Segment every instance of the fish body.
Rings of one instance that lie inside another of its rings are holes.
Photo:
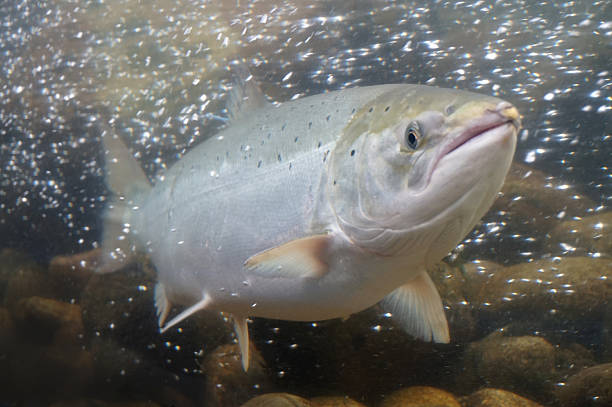
[[[519,122],[518,112],[512,105],[499,99],[467,92],[416,85],[383,85],[350,89],[313,96],[275,106],[265,102],[250,83],[242,83],[242,100],[234,102],[235,115],[227,128],[190,151],[165,174],[162,181],[151,187],[119,139],[105,133],[109,187],[116,192],[108,211],[103,247],[108,259],[102,271],[116,270],[139,248],[148,252],[159,273],[155,297],[162,331],[201,309],[225,311],[233,315],[243,356],[243,367],[248,369],[248,316],[305,321],[346,317],[381,301],[410,333],[425,340],[450,341],[440,297],[425,270],[453,249],[490,207],[505,178],[514,153]],[[171,303],[188,307],[166,323]]]

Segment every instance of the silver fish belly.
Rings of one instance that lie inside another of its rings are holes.
[[[226,129],[193,149],[165,174],[163,180],[152,187],[121,141],[108,130],[103,137],[107,155],[107,181],[114,195],[107,211],[103,248],[105,259],[99,271],[113,271],[122,267],[137,250],[147,250],[159,273],[155,297],[162,332],[203,309],[227,312],[233,316],[246,371],[249,365],[247,317],[260,317],[304,321],[346,317],[380,301],[411,334],[426,340],[449,342],[448,329],[439,294],[424,270],[452,250],[489,208],[503,182],[514,153],[519,117],[515,108],[503,100],[466,92],[415,85],[386,85],[349,89],[305,98],[275,106],[266,103],[248,82],[239,94],[250,94],[246,102],[234,101],[239,111]],[[166,322],[172,303],[186,305],[187,309]]]

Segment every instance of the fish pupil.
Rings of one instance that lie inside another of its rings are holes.
[[[413,149],[416,149],[418,144],[418,137],[414,129],[410,128],[409,128],[406,133],[406,138],[408,146]]]

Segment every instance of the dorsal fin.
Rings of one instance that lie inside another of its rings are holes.
[[[270,104],[257,84],[245,63],[241,61],[236,61],[232,66],[231,70],[234,78],[232,89],[230,90],[227,105],[227,109],[230,122],[235,122],[247,116],[252,112]]]

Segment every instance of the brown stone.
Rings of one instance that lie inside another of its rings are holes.
[[[446,391],[432,387],[426,386],[414,386],[396,391],[385,398],[379,407],[461,407],[459,400],[453,395]]]
[[[569,220],[559,223],[549,232],[551,236],[548,247],[551,252],[556,253],[560,252],[579,253],[583,255],[587,253],[597,253],[605,255],[612,255],[612,211],[581,218],[578,220]]]
[[[566,385],[559,389],[558,396],[561,406],[566,407],[591,407],[608,406],[612,405],[612,363],[606,363],[587,368],[568,379]]]
[[[265,373],[263,365],[263,359],[251,342],[250,353],[250,364],[248,372],[243,371],[240,351],[237,344],[230,344],[219,346],[207,356],[202,366],[206,376],[206,405],[213,407],[237,406],[271,388],[271,384]]]
[[[537,403],[508,391],[490,388],[486,388],[480,390],[465,398],[464,397],[463,403],[464,407],[541,407],[541,405]]]
[[[7,349],[14,343],[16,334],[13,320],[9,312],[6,308],[0,307],[0,354]]]
[[[310,399],[312,407],[366,407],[365,405],[354,400],[348,397],[334,396],[324,396],[320,397],[317,397]]]
[[[56,343],[65,346],[68,344],[80,344],[83,336],[83,325],[81,315],[81,309],[79,305],[65,303],[57,300],[35,296],[22,299],[18,302],[14,314],[16,322],[20,328],[22,335],[28,336],[30,335],[47,339],[49,344]]]
[[[159,405],[149,400],[143,401],[110,402],[93,399],[77,399],[79,400],[74,400],[55,402],[48,407],[159,407]]]
[[[11,272],[6,284],[4,299],[4,305],[12,311],[19,300],[30,297],[37,296],[49,298],[57,298],[60,291],[60,282],[53,280],[41,267],[29,262],[17,264]]]
[[[512,213],[510,228],[516,233],[523,233],[532,234],[534,230],[543,235],[549,230],[556,226],[559,221],[558,217],[563,214],[568,218],[575,216],[582,216],[588,209],[596,206],[590,198],[556,188],[557,184],[551,177],[542,172],[520,163],[514,162],[511,168],[502,189],[500,196],[493,204],[492,211],[507,211]]]
[[[472,375],[477,383],[513,390],[532,395],[536,398],[546,398],[552,394],[552,385],[555,375],[555,348],[543,338],[533,336],[511,337],[505,337],[496,332],[482,340],[471,344],[465,350],[465,364],[466,374],[457,380],[465,380]]]
[[[612,260],[604,258],[578,257],[566,257],[561,259],[546,259],[505,267],[488,262],[465,264],[465,275],[468,282],[465,289],[467,300],[482,312],[492,315],[514,315],[521,320],[527,316],[538,319],[551,318],[574,321],[582,321],[586,312],[591,320],[602,319],[608,301],[612,294]]]
[[[250,400],[240,407],[311,407],[312,405],[309,401],[298,396],[286,393],[270,393],[258,396]]]

